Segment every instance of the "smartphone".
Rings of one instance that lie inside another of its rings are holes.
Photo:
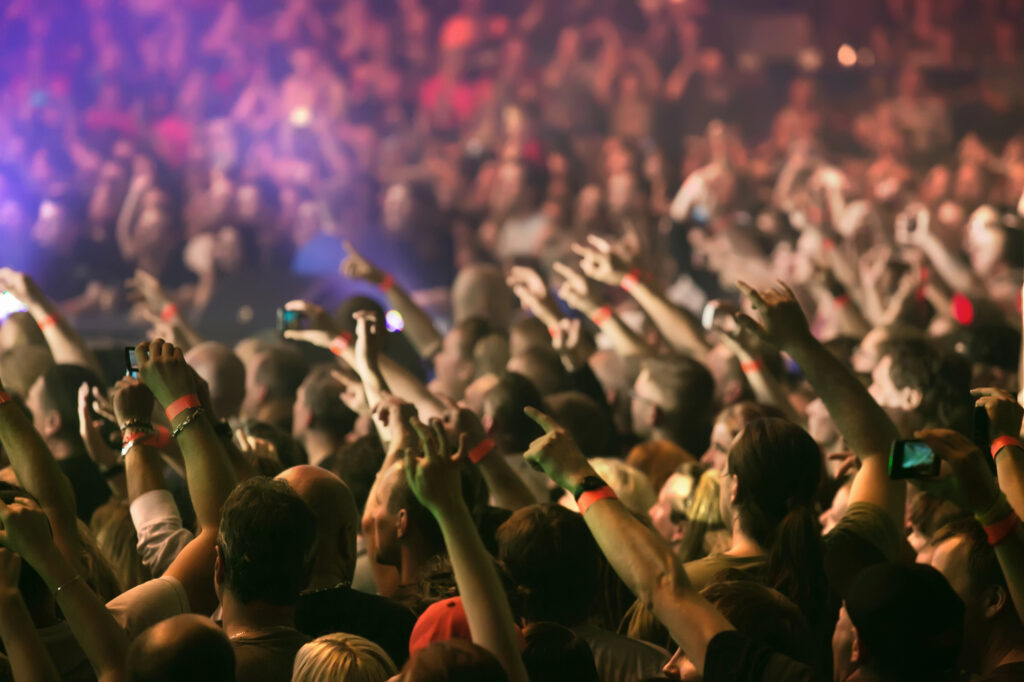
[[[729,302],[715,299],[710,301],[704,306],[701,316],[701,325],[707,331],[713,331],[717,329],[727,333],[731,333],[735,331],[737,327],[737,323],[735,317],[735,307]]]
[[[972,439],[975,445],[985,453],[989,452],[990,447],[989,434],[989,418],[987,412],[983,406],[975,406],[974,413]],[[996,466],[994,458],[990,457],[983,457],[988,465],[991,472],[994,476],[997,474]]]
[[[300,329],[302,325],[302,312],[287,310],[281,307],[277,311],[277,327],[280,332],[288,330],[293,330]]]
[[[2,322],[13,313],[20,312],[25,312],[28,310],[26,305],[11,293],[6,290],[0,293],[0,322]]]
[[[897,440],[892,443],[889,460],[889,475],[891,479],[918,479],[933,478],[939,474],[941,462],[930,447],[922,440]]]
[[[136,357],[135,347],[127,346],[125,349],[125,355],[126,375],[135,378],[139,378],[139,369]]]

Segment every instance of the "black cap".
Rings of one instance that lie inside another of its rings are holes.
[[[904,679],[928,679],[927,675],[941,675],[956,669],[963,640],[964,620],[964,604],[941,573],[929,566],[918,564],[879,563],[864,569],[854,578],[844,603],[866,653],[866,661],[880,672],[892,673]]]

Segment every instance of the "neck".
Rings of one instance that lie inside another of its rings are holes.
[[[259,406],[255,411],[256,412],[255,419],[258,421],[278,426],[284,423],[290,422],[292,415],[292,406],[290,402],[284,400],[274,399],[270,399]]]
[[[417,585],[421,580],[424,572],[432,556],[426,551],[422,549],[418,543],[405,543],[401,549],[401,564],[399,568],[401,585]]]
[[[741,528],[738,513],[733,511],[732,536],[732,543],[730,548],[726,554],[739,557],[748,557],[763,556],[767,553],[759,544],[744,533]]]
[[[316,431],[307,431],[303,438],[303,444],[308,456],[309,464],[315,466],[319,466],[323,460],[337,451],[339,445],[334,439],[327,435]]]
[[[60,460],[71,458],[75,453],[75,449],[70,443],[65,440],[57,438],[49,438],[45,440],[48,447],[55,459]]]
[[[234,597],[229,590],[225,589],[222,598],[222,618],[224,631],[230,637],[274,627],[294,627],[295,605],[281,606],[260,602],[251,602],[244,605]]]
[[[321,551],[317,554],[307,591],[314,591],[332,588],[342,584],[351,584],[352,578],[352,571],[347,569],[344,561],[334,553]],[[325,542],[321,538],[321,543]]]

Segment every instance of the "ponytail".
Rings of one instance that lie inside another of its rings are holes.
[[[821,529],[816,513],[809,501],[795,501],[790,504],[789,510],[778,525],[769,550],[765,576],[767,584],[782,593],[797,605],[811,624],[821,623],[825,613],[827,597],[827,582],[824,569]]]

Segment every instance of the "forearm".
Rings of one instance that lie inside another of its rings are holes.
[[[128,453],[125,460],[127,495],[129,504],[145,493],[155,490],[166,490],[166,485],[163,473],[163,460],[159,451],[154,447],[146,445],[135,445]]]
[[[397,284],[393,284],[387,291],[388,300],[395,309],[404,317],[404,333],[410,341],[422,359],[429,359],[439,351],[442,343],[442,337],[433,324],[428,314],[414,302],[404,288]]]
[[[477,465],[491,494],[493,504],[500,508],[514,511],[537,503],[537,500],[524,481],[511,467],[503,455],[496,450],[482,458]]]
[[[88,348],[83,339],[49,299],[42,297],[38,300],[26,302],[29,311],[42,331],[56,363],[81,366],[90,369],[101,377],[103,373],[95,356]]]
[[[755,356],[740,346],[734,344],[730,347],[740,364],[745,377],[758,403],[773,406],[780,410],[787,419],[797,424],[806,424],[806,419],[799,415],[790,402],[788,396],[774,376],[765,368],[763,359]]]
[[[1019,517],[1024,518],[1024,450],[1015,446],[1008,446],[1002,448],[996,455],[995,461],[997,470],[997,478],[999,486],[1013,509]]]
[[[434,397],[423,383],[391,359],[382,356],[379,360],[381,374],[394,395],[400,396],[415,406],[420,419],[425,422],[432,418],[444,418],[444,404]]]
[[[695,318],[686,311],[674,306],[651,288],[647,283],[641,281],[631,286],[630,293],[658,328],[666,342],[676,351],[688,353],[700,361],[706,356],[710,348],[703,330]]]
[[[502,664],[511,682],[527,682],[528,678],[520,655],[512,612],[493,562],[477,532],[467,508],[459,499],[451,508],[436,513],[448,550],[455,578],[465,611],[473,642],[494,654]]]
[[[1024,525],[1018,523],[1017,528],[1008,538],[994,547],[995,553],[1006,582],[1010,596],[1019,618],[1024,619]]]
[[[200,528],[216,530],[219,526],[222,505],[236,484],[235,473],[225,452],[206,414],[198,416],[194,423],[186,427],[181,433],[178,440],[184,458],[187,484],[196,514],[197,521]],[[185,417],[179,416],[174,421],[179,424]]]
[[[953,290],[968,296],[985,295],[985,288],[970,268],[951,252],[933,235],[929,234],[924,236],[921,245],[930,262],[940,276]]]
[[[20,592],[16,589],[10,589],[0,596],[0,639],[4,645],[14,679],[44,682],[59,682],[60,676],[40,638]]]
[[[55,596],[58,605],[79,644],[89,660],[98,677],[107,680],[123,679],[128,643],[126,635],[107,610],[105,606],[80,575],[56,552],[48,552],[33,565]]]

